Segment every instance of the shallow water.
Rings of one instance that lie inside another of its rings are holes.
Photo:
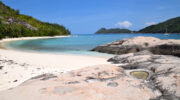
[[[94,52],[90,51],[92,49],[100,45],[118,40],[125,39],[138,36],[151,36],[156,37],[162,39],[180,39],[180,34],[171,34],[167,36],[166,36],[163,34],[104,34],[96,35],[90,34],[92,35],[78,35],[62,38],[44,39],[28,40],[24,40],[13,42],[6,44],[7,46],[15,49],[28,51],[45,52],[51,53],[70,54],[86,55],[97,56],[113,56],[107,54]]]

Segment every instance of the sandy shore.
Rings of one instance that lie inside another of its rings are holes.
[[[32,77],[45,73],[50,73],[57,74],[65,72],[82,68],[95,65],[104,64],[109,64],[107,61],[108,58],[101,58],[88,56],[74,55],[69,55],[53,54],[39,53],[29,52],[25,52],[12,50],[6,49],[8,50],[2,49],[0,49],[0,77],[1,75],[0,82],[0,91],[15,87],[19,85]],[[32,39],[49,38],[58,38],[56,37],[30,37],[26,38],[22,38],[6,39],[2,40],[1,43],[18,40]]]
[[[69,37],[69,35],[65,36],[50,36],[36,37],[27,37],[13,38],[7,38],[0,40],[0,44],[1,43],[12,41],[23,40],[28,40],[37,39],[41,39],[54,38],[58,38]]]
[[[15,41],[24,40],[29,40],[38,39],[42,39],[55,38],[59,38],[70,37],[70,35],[65,35],[67,36],[50,36],[36,37],[27,37],[13,38],[7,38],[0,40],[0,49],[6,49],[8,48],[3,45],[6,43]]]

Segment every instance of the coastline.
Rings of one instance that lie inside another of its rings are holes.
[[[161,40],[157,38],[151,37],[135,37],[129,39],[117,41],[103,45],[103,46],[110,45],[110,47],[118,46],[118,49],[125,45],[133,47],[128,49],[134,49],[134,44],[139,44],[135,47],[143,47],[142,51],[131,51],[126,54],[118,55],[110,59],[77,55],[63,55],[43,53],[22,52],[22,51],[7,49],[9,50],[0,50],[1,54],[0,55],[0,73],[1,77],[0,84],[0,98],[10,100],[18,99],[23,100],[28,97],[28,100],[36,99],[45,100],[51,99],[55,100],[59,98],[65,99],[68,98],[81,97],[86,100],[87,97],[91,99],[97,98],[97,97],[101,99],[108,98],[108,99],[113,97],[113,100],[117,100],[121,98],[125,100],[130,99],[129,92],[134,94],[130,97],[133,99],[139,100],[139,96],[143,97],[142,100],[157,100],[165,98],[166,99],[168,95],[168,100],[175,100],[179,98],[180,90],[179,92],[180,87],[179,80],[180,76],[179,69],[179,64],[180,58],[176,57],[179,53],[167,55],[162,52],[159,54],[155,54],[150,51],[144,49],[149,48],[153,46],[160,46],[155,50],[161,50],[165,51],[165,49],[160,47],[162,45],[168,47],[169,52],[176,53],[171,51],[180,50],[173,47],[179,46],[179,40]],[[50,98],[49,95],[53,95]],[[107,51],[112,49],[108,49]]]
[[[22,40],[28,40],[41,39],[55,38],[59,38],[70,37],[70,35],[66,35],[68,36],[49,36],[35,37],[26,37],[12,38],[5,38],[1,40],[0,41],[0,49],[9,49],[3,44],[10,42]]]
[[[107,62],[107,59],[109,58],[94,57],[90,56],[63,54],[54,54],[30,52],[26,52],[17,50],[9,49],[0,49],[0,57],[1,61],[0,66],[2,67],[0,73],[1,78],[0,81],[0,91],[6,90],[17,86],[29,79],[35,76],[47,73],[57,74],[79,69],[82,68],[90,66],[105,64],[111,64]],[[28,37],[8,39],[4,39],[0,41],[1,46],[3,47],[3,43],[5,43],[20,40],[39,39],[51,38],[68,37],[66,36],[58,36],[54,37]]]
[[[35,37],[27,37],[13,38],[5,38],[1,40],[0,39],[0,43],[8,42],[22,40],[27,40],[40,39],[44,39],[53,38],[57,38],[70,37],[70,35],[66,35],[68,36],[49,36]]]

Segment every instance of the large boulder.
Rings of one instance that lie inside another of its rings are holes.
[[[136,53],[132,53],[116,56],[114,57],[109,59],[108,61],[113,63],[115,64],[119,64],[126,70],[132,70],[130,71],[137,70],[145,70],[151,72],[151,75],[147,81],[147,85],[152,89],[159,89],[157,90],[161,91],[162,95],[156,98],[152,98],[152,100],[180,100],[180,62],[180,58],[172,56],[166,55],[155,55],[151,53],[148,51],[143,51],[141,52]]]
[[[121,54],[132,53],[141,51],[146,50],[150,51],[155,54],[170,55],[179,56],[180,58],[180,40],[175,40],[171,39],[167,40],[163,40],[153,37],[133,37],[135,38],[125,39],[121,40],[99,46],[93,49],[92,51],[96,51],[105,53],[116,54]]]

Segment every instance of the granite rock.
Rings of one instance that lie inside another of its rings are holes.
[[[155,55],[151,53],[148,51],[143,51],[141,52],[136,53],[132,53],[116,56],[114,57],[109,59],[108,61],[113,63],[116,64],[121,64],[121,68],[122,67],[127,70],[134,70],[141,69],[150,71],[152,73],[151,77],[147,80],[147,86],[148,86],[152,89],[158,89],[162,94],[161,96],[155,99],[151,99],[154,100],[160,100],[179,100],[180,98],[180,58],[172,56],[166,55]]]
[[[48,80],[41,80],[49,75],[43,75],[39,77],[33,78],[21,85],[17,87],[10,90],[2,91],[0,93],[0,99],[5,100],[121,100],[147,100],[160,97],[161,95],[160,91],[149,88],[145,83],[145,81],[130,77],[126,74],[124,69],[120,67],[113,65],[98,65],[89,67],[77,70],[66,73],[59,74],[57,78],[52,78]]]
[[[153,53],[153,54],[170,55],[179,56],[180,58],[180,40],[173,40],[171,39],[167,40],[163,40],[153,37],[145,37],[139,36],[141,37],[136,37],[128,39],[124,39],[119,41],[117,41],[110,43],[99,46],[93,49],[92,50],[92,51],[96,51],[105,53],[116,54],[121,55],[119,54],[124,54],[137,52],[145,50],[147,50]]]

